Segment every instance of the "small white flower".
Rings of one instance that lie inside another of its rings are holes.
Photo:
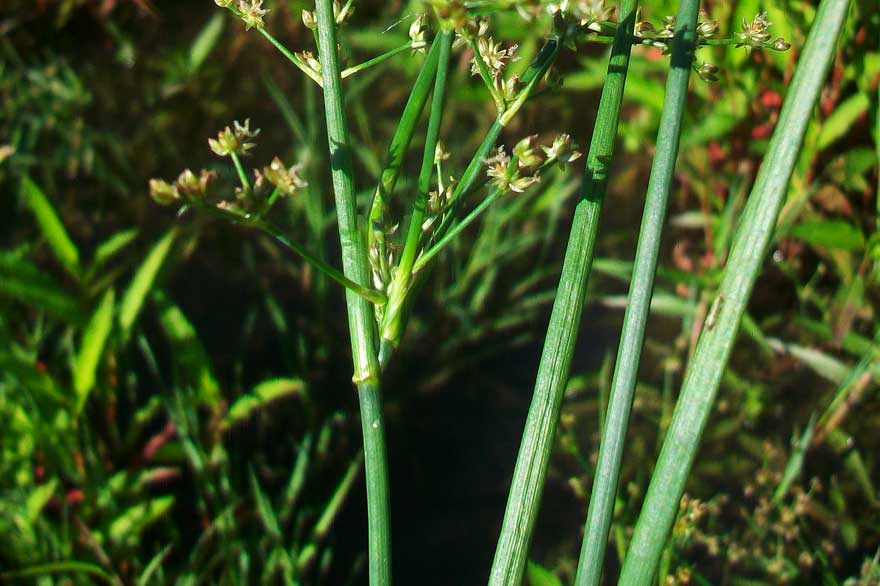
[[[285,195],[291,196],[303,188],[308,186],[308,183],[300,177],[299,173],[301,169],[301,165],[295,165],[287,168],[278,157],[275,157],[268,167],[263,168],[263,175],[265,179],[276,186]]]
[[[558,136],[550,147],[541,146],[547,156],[548,161],[557,161],[561,164],[570,163],[580,158],[583,154],[578,150],[578,146],[572,141],[570,134],[564,133]]]
[[[244,22],[247,30],[255,27],[260,28],[264,27],[263,17],[270,11],[267,9],[262,9],[263,0],[240,0],[238,6],[241,18]]]

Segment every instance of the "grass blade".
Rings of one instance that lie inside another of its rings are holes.
[[[710,312],[711,323],[705,325],[689,368],[669,427],[621,573],[619,584],[623,586],[647,586],[653,583],[659,561],[693,462],[749,297],[762,266],[814,106],[835,53],[836,42],[849,7],[849,0],[823,0],[820,5],[768,149],[738,230],[714,305],[717,311]]]
[[[66,270],[76,277],[79,273],[79,253],[77,248],[70,238],[64,226],[48,198],[39,187],[39,186],[26,176],[21,183],[26,202],[34,215],[47,242],[56,257]]]
[[[76,393],[76,401],[74,410],[75,416],[80,413],[96,381],[96,372],[113,324],[113,313],[115,301],[115,291],[111,288],[105,294],[84,331],[81,348],[73,364],[73,371],[74,389]]]
[[[657,147],[652,167],[618,351],[585,528],[585,533],[575,582],[576,586],[597,586],[600,580],[617,489],[623,451],[651,303],[662,232],[665,221],[669,194],[678,152],[692,62],[699,0],[682,0],[678,11],[665,99],[656,142]]]
[[[118,320],[123,334],[123,339],[127,339],[141,309],[147,295],[151,289],[160,270],[171,248],[177,233],[176,229],[171,229],[150,251],[145,259],[136,272],[120,303]]]
[[[637,0],[622,0],[620,8],[620,22],[612,48],[607,79],[601,95],[597,120],[588,155],[581,198],[576,207],[562,271],[546,337],[532,400],[515,469],[489,582],[491,586],[519,586],[526,567],[528,546],[536,518],[564,390],[567,381],[583,305],[587,278],[591,267],[599,214],[607,182],[608,167],[613,151],[633,37]]]

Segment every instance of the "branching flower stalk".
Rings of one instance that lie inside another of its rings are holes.
[[[389,301],[380,327],[382,344],[386,344],[385,340],[398,340],[402,323],[401,313],[405,306],[407,294],[411,285],[414,265],[422,238],[422,227],[435,161],[442,118],[451,51],[454,34],[450,29],[440,33],[434,44],[439,47],[438,62],[422,163],[409,227],[403,250],[388,295]],[[380,351],[380,362],[385,362],[390,350],[386,347],[385,351]]]
[[[585,528],[585,532],[575,582],[576,586],[597,586],[600,581],[609,531],[612,519],[625,440],[648,318],[662,234],[681,133],[688,87],[697,33],[698,0],[681,0],[676,20],[670,72],[667,79],[665,100],[656,142],[657,147],[650,176],[628,298],[611,387]]]
[[[621,0],[618,26],[600,101],[597,120],[587,157],[581,198],[576,207],[559,285],[554,303],[531,404],[514,472],[501,531],[489,580],[490,586],[517,586],[521,583],[527,560],[528,548],[538,511],[565,386],[568,376],[583,305],[587,279],[591,268],[599,215],[606,188],[609,166],[613,151],[633,37],[637,0]]]
[[[389,492],[384,422],[372,306],[360,296],[346,292],[346,298],[354,368],[354,380],[358,389],[363,433],[367,497],[369,582],[371,586],[389,586],[391,582],[391,548]],[[343,270],[347,278],[366,287],[370,279],[370,268],[365,244],[358,229],[355,186],[350,143],[344,108],[344,100],[337,52],[336,29],[332,0],[316,0],[316,16],[320,59],[323,75],[326,124],[341,246]]]
[[[849,8],[850,0],[823,0],[820,4],[763,162],[740,223],[714,303],[715,310],[707,317],[673,414],[622,569],[619,584],[623,586],[648,586],[656,580],[656,571],[680,502],[688,475],[693,463],[752,289],[763,264],[813,110],[834,57],[837,40]]]

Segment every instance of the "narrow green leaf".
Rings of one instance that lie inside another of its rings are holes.
[[[199,33],[190,48],[189,55],[189,68],[191,74],[197,71],[221,38],[225,21],[225,15],[218,11],[211,18]]]
[[[648,586],[654,582],[659,562],[693,463],[752,289],[763,264],[815,104],[834,56],[838,37],[849,7],[849,0],[822,0],[787,95],[773,136],[738,229],[712,311],[708,316],[685,378],[645,499],[620,575],[619,586]]]
[[[163,496],[133,506],[127,509],[113,520],[108,531],[109,538],[113,541],[119,543],[137,543],[140,535],[144,530],[167,514],[171,509],[175,500],[173,496]]]
[[[139,231],[135,228],[118,231],[96,247],[91,269],[94,270],[102,266],[123,250],[137,238]]]
[[[79,325],[85,321],[85,314],[79,301],[46,273],[27,261],[16,257],[10,254],[0,254],[0,294],[24,303],[35,308],[52,314],[68,322]]]
[[[552,572],[546,568],[534,562],[529,561],[527,568],[527,575],[529,586],[563,586],[562,581]]]
[[[51,203],[38,185],[29,178],[25,177],[22,182],[22,187],[24,194],[25,200],[35,217],[46,240],[56,257],[65,269],[75,276],[79,274],[79,254],[78,250],[70,238],[64,226]]]
[[[276,540],[280,540],[282,536],[281,529],[276,515],[269,499],[262,490],[252,469],[250,475],[250,481],[253,495],[257,511],[264,528],[268,531],[269,536]]]
[[[32,524],[36,522],[43,509],[55,492],[58,484],[58,478],[54,478],[49,481],[34,488],[28,496],[26,506],[28,520]]]
[[[229,427],[248,419],[258,410],[267,406],[271,403],[285,397],[301,396],[305,394],[305,385],[301,379],[286,379],[280,378],[265,381],[259,384],[249,393],[238,398],[229,409],[224,419],[223,426]]]
[[[859,93],[843,101],[822,124],[817,141],[817,148],[820,150],[825,148],[848,133],[856,123],[867,111],[870,105],[870,98],[865,93]]]
[[[632,44],[637,0],[622,0],[620,4],[620,20],[609,60],[607,78],[601,94],[597,118],[589,150],[580,200],[576,206],[561,276],[546,336],[532,401],[525,425],[489,581],[490,586],[519,586],[522,581],[528,558],[528,548],[538,511],[563,395],[568,377],[583,306],[588,276],[591,268],[600,212],[606,189],[610,164],[613,153]]]
[[[127,339],[147,296],[153,286],[157,276],[172,246],[177,233],[175,229],[171,229],[166,234],[150,251],[136,272],[128,288],[121,299],[118,318],[124,339]]]
[[[800,223],[789,230],[789,235],[811,245],[825,248],[849,250],[862,250],[865,245],[865,238],[861,231],[856,226],[844,220],[819,220]]]
[[[220,398],[220,386],[213,372],[210,361],[194,327],[177,305],[171,302],[163,292],[155,291],[153,295],[159,309],[159,322],[170,343],[172,360],[177,386],[197,389],[200,404],[210,407],[216,405]]]
[[[78,416],[85,404],[91,391],[95,385],[98,366],[113,325],[113,313],[115,301],[115,291],[111,288],[105,294],[91,318],[84,332],[80,348],[73,365],[73,376],[76,399],[74,409],[74,416]]]
[[[16,570],[0,572],[0,582],[11,582],[15,579],[22,578],[31,578],[55,574],[63,574],[67,573],[74,574],[86,574],[99,578],[107,584],[114,586],[118,586],[115,579],[101,567],[91,563],[74,561],[63,561],[40,564]]]

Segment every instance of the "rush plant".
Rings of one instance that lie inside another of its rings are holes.
[[[716,39],[717,26],[693,0],[681,0],[677,15],[657,25],[637,20],[637,0],[621,0],[616,19],[602,1],[541,2],[468,2],[436,0],[409,24],[409,41],[363,62],[344,67],[340,47],[345,48],[344,23],[352,16],[353,4],[317,0],[314,11],[303,11],[303,24],[314,32],[315,50],[292,51],[267,30],[262,0],[215,1],[265,38],[323,93],[328,158],[341,254],[341,269],[287,234],[272,221],[272,209],[282,197],[295,197],[319,177],[306,177],[302,166],[276,158],[263,168],[246,168],[260,130],[236,122],[208,142],[213,153],[229,160],[237,185],[226,184],[214,173],[184,171],[174,183],[153,179],[150,190],[155,201],[219,217],[267,234],[345,290],[353,376],[360,404],[367,497],[369,578],[371,586],[391,584],[390,504],[382,394],[383,374],[402,342],[414,300],[447,247],[500,198],[515,197],[583,155],[568,133],[540,145],[537,136],[523,136],[511,150],[497,142],[528,100],[555,88],[552,72],[564,48],[587,42],[611,44],[610,57],[559,282],[489,581],[491,586],[516,586],[522,582],[581,318],[613,158],[632,47],[639,44],[657,49],[670,60],[664,102],[609,402],[576,581],[578,586],[595,586],[600,581],[659,253],[683,126],[691,71],[707,82],[717,79],[718,67],[695,58],[700,46],[735,45],[745,50],[785,51],[789,42],[771,36],[766,15],[760,13],[731,39]],[[751,289],[759,273],[815,101],[822,86],[848,6],[848,0],[822,0],[764,164],[740,222],[735,243],[693,359],[621,575],[621,585],[634,586],[652,582]],[[358,205],[358,180],[346,104],[348,79],[403,54],[423,55],[419,71],[388,146],[369,205]],[[479,79],[496,116],[458,176],[453,176],[441,136],[454,52],[466,55],[472,75]],[[550,23],[543,45],[525,69],[514,71],[518,48],[493,38],[489,16],[514,6],[524,18]],[[405,178],[404,164],[423,118],[427,118],[417,177]]]

